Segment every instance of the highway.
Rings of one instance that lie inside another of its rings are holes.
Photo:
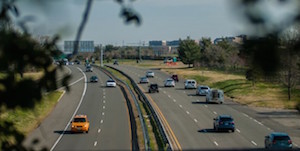
[[[119,87],[113,88],[109,88],[105,87],[106,81],[109,77],[95,67],[93,72],[85,72],[85,67],[82,65],[75,65],[71,66],[66,66],[71,70],[67,71],[72,74],[72,80],[69,82],[71,90],[69,93],[65,93],[56,106],[46,119],[42,122],[40,126],[29,135],[24,142],[24,146],[31,147],[35,150],[39,150],[43,148],[50,150],[131,150],[131,136],[129,118],[125,99]],[[87,115],[90,122],[90,128],[89,133],[70,133],[70,121],[75,114],[83,114]],[[99,79],[99,83],[90,83],[89,80],[92,75],[96,75]],[[34,139],[38,139],[39,141],[34,147],[31,143]]]
[[[163,87],[164,82],[162,82],[171,76],[158,70],[151,70],[155,72],[155,78],[149,78],[151,83],[157,83],[160,87],[160,92],[156,93],[148,94],[148,84],[139,84],[147,95],[149,95],[157,105],[165,117],[176,137],[180,145],[183,150],[197,150],[199,149],[204,150],[229,149],[227,150],[236,149],[260,149],[264,148],[264,136],[275,130],[268,126],[271,125],[263,122],[246,113],[252,113],[248,107],[240,105],[231,101],[225,100],[225,104],[209,104],[205,103],[205,97],[195,96],[195,90],[185,90],[184,88],[183,79],[180,79],[175,88],[167,88]],[[213,129],[213,118],[222,114],[227,114],[232,116],[235,120],[236,130],[234,133],[220,132],[215,132]],[[120,65],[118,66],[112,66],[121,70],[129,75],[138,83],[140,77],[144,76],[147,69],[124,65]],[[283,126],[281,130],[285,130]]]

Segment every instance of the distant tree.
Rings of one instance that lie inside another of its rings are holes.
[[[180,41],[179,47],[178,50],[179,57],[184,64],[188,64],[190,68],[192,63],[193,64],[194,64],[198,57],[199,59],[200,55],[200,47],[194,40],[187,38],[187,39]]]
[[[291,89],[294,88],[299,80],[299,72],[298,65],[300,60],[299,59],[299,52],[295,51],[297,42],[298,41],[300,40],[300,26],[296,25],[286,30],[281,34],[280,39],[281,49],[280,54],[281,62],[281,69],[279,72],[280,78],[284,86],[287,87],[288,91],[288,99],[291,100]]]

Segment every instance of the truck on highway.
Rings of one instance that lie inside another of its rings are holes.
[[[222,104],[224,101],[224,92],[222,90],[216,89],[211,89],[206,95],[206,102],[209,103],[215,103]]]

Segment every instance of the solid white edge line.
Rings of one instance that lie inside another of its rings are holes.
[[[62,94],[57,101],[58,103],[64,95],[66,91],[65,90],[61,90],[64,92]]]
[[[215,140],[214,143],[216,146],[220,146],[219,145]]]
[[[77,68],[84,76],[85,81],[84,84],[84,90],[83,92],[79,103],[72,116],[71,117],[71,118],[67,124],[64,130],[64,132],[66,131],[70,124],[70,123],[78,110],[82,102],[86,92],[87,86],[87,79],[85,74],[78,66]],[[63,136],[65,134],[63,133],[62,133],[51,148],[50,151],[54,151],[53,150],[59,142]]]
[[[253,141],[250,142],[254,145],[257,146],[257,144]]]

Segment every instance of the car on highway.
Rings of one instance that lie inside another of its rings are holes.
[[[179,80],[178,75],[176,74],[174,74],[170,77],[176,82],[180,81]]]
[[[215,131],[230,130],[232,132],[236,131],[235,130],[235,126],[234,119],[229,115],[219,115],[218,117],[214,118],[214,129]]]
[[[97,76],[93,76],[90,78],[90,82],[98,82],[98,77]]]
[[[141,85],[143,83],[149,83],[149,79],[146,77],[141,77],[140,80]]]
[[[214,103],[223,104],[224,102],[224,92],[222,90],[216,89],[211,89],[206,96],[206,103]]]
[[[108,81],[107,79],[106,86],[109,87],[116,87],[116,83],[113,79],[109,79]]]
[[[208,86],[200,85],[197,87],[196,94],[197,95],[204,96],[202,95],[206,96],[210,91],[210,87]]]
[[[154,77],[154,75],[155,75],[153,71],[147,71],[146,73],[146,77]]]
[[[164,86],[167,87],[175,87],[175,81],[171,78],[167,78],[169,79],[165,80]]]
[[[86,66],[86,72],[92,72],[93,70],[94,69],[90,66]]]
[[[191,79],[187,79],[184,84],[185,85],[185,89],[196,89],[197,87],[197,82],[195,80]]]
[[[71,132],[84,132],[88,133],[90,124],[88,119],[87,116],[88,115],[75,115],[75,116],[72,121],[71,124]]]
[[[150,84],[149,87],[148,92],[151,93],[155,92],[159,93],[158,85],[156,84]]]
[[[118,61],[116,59],[113,64],[114,65],[119,65]]]
[[[277,132],[273,132],[269,134],[270,135],[265,136],[265,148],[268,149],[275,150],[279,149],[283,150],[292,149],[293,146],[292,141],[287,133]]]

